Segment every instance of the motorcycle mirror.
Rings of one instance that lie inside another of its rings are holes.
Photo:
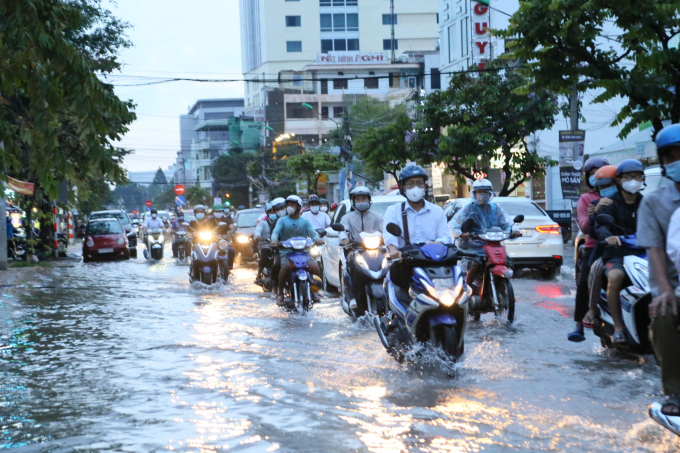
[[[521,224],[524,220],[524,215],[517,215],[514,219],[514,223],[517,224]]]
[[[463,223],[461,227],[461,232],[463,233],[467,233],[471,231],[472,231],[476,224],[474,219],[470,218],[467,218]]]
[[[189,226],[191,225],[187,222],[184,222],[180,225],[185,226]]]
[[[327,231],[323,230],[320,230],[318,233],[321,238],[325,237],[327,235]]]
[[[227,225],[226,222],[220,222],[218,225],[221,227],[223,227]]]
[[[596,220],[599,225],[606,226],[608,227],[614,224],[614,219],[611,215],[605,214],[600,214],[596,216]]]
[[[401,228],[396,224],[394,223],[389,223],[386,227],[387,232],[388,232],[394,236],[399,237],[401,236],[402,232]]]
[[[331,227],[334,231],[340,232],[345,231],[344,225],[343,225],[339,223],[334,223],[336,224],[332,224]]]

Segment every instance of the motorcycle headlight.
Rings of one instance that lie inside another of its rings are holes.
[[[444,278],[442,279],[433,279],[432,281],[433,285],[423,282],[428,294],[434,299],[438,300],[443,306],[450,307],[458,300],[462,290],[462,283],[455,286],[453,278]]]
[[[204,231],[199,233],[199,239],[202,241],[211,241],[213,237],[213,233],[208,231]]]
[[[321,255],[321,251],[319,247],[318,246],[314,246],[310,248],[310,255],[314,258],[316,259],[317,258]]]
[[[492,241],[501,241],[509,237],[506,232],[488,232],[480,236],[480,238],[485,240]]]
[[[228,242],[225,240],[220,240],[219,244],[218,245],[219,249],[224,250],[226,250],[228,247]]]
[[[307,243],[307,241],[305,240],[291,240],[290,243],[294,250],[300,250],[304,249]]]
[[[377,249],[380,245],[381,240],[381,236],[377,235],[370,235],[368,236],[364,236],[363,240],[363,244],[366,249],[373,250]]]
[[[241,244],[245,244],[249,242],[250,240],[251,239],[247,236],[243,235],[239,235],[238,237],[237,235],[236,241]]]

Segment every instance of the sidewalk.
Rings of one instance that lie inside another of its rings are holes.
[[[35,281],[36,274],[47,274],[51,272],[51,269],[58,267],[72,267],[81,260],[82,250],[82,243],[78,243],[69,246],[66,257],[61,257],[57,259],[46,260],[35,263],[30,263],[20,260],[8,260],[9,269],[6,271],[0,271],[0,289],[14,287],[22,285],[28,286],[32,286],[30,283]]]

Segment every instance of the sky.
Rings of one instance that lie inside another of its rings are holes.
[[[214,78],[232,78],[241,76],[239,0],[118,0],[105,6],[119,18],[132,24],[127,34],[135,47],[121,50],[120,60],[124,64],[121,75],[113,78],[117,95],[124,100],[131,99],[136,105],[137,118],[122,141],[120,146],[135,150],[134,154],[126,157],[123,165],[130,171],[153,171],[160,166],[164,169],[174,163],[179,146],[179,116],[187,112],[197,99],[243,97],[243,82],[222,83],[176,82],[145,86],[120,86],[141,81],[127,76]]]

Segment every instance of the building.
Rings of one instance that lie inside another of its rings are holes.
[[[221,154],[226,153],[235,146],[241,146],[240,141],[231,139],[233,136],[242,140],[244,124],[244,99],[203,99],[196,102],[189,110],[188,114],[180,116],[180,150],[177,154],[177,162],[175,166],[174,182],[191,185],[196,184],[212,191],[212,177],[210,173],[210,167],[214,159]],[[261,126],[257,125],[258,133]]]

